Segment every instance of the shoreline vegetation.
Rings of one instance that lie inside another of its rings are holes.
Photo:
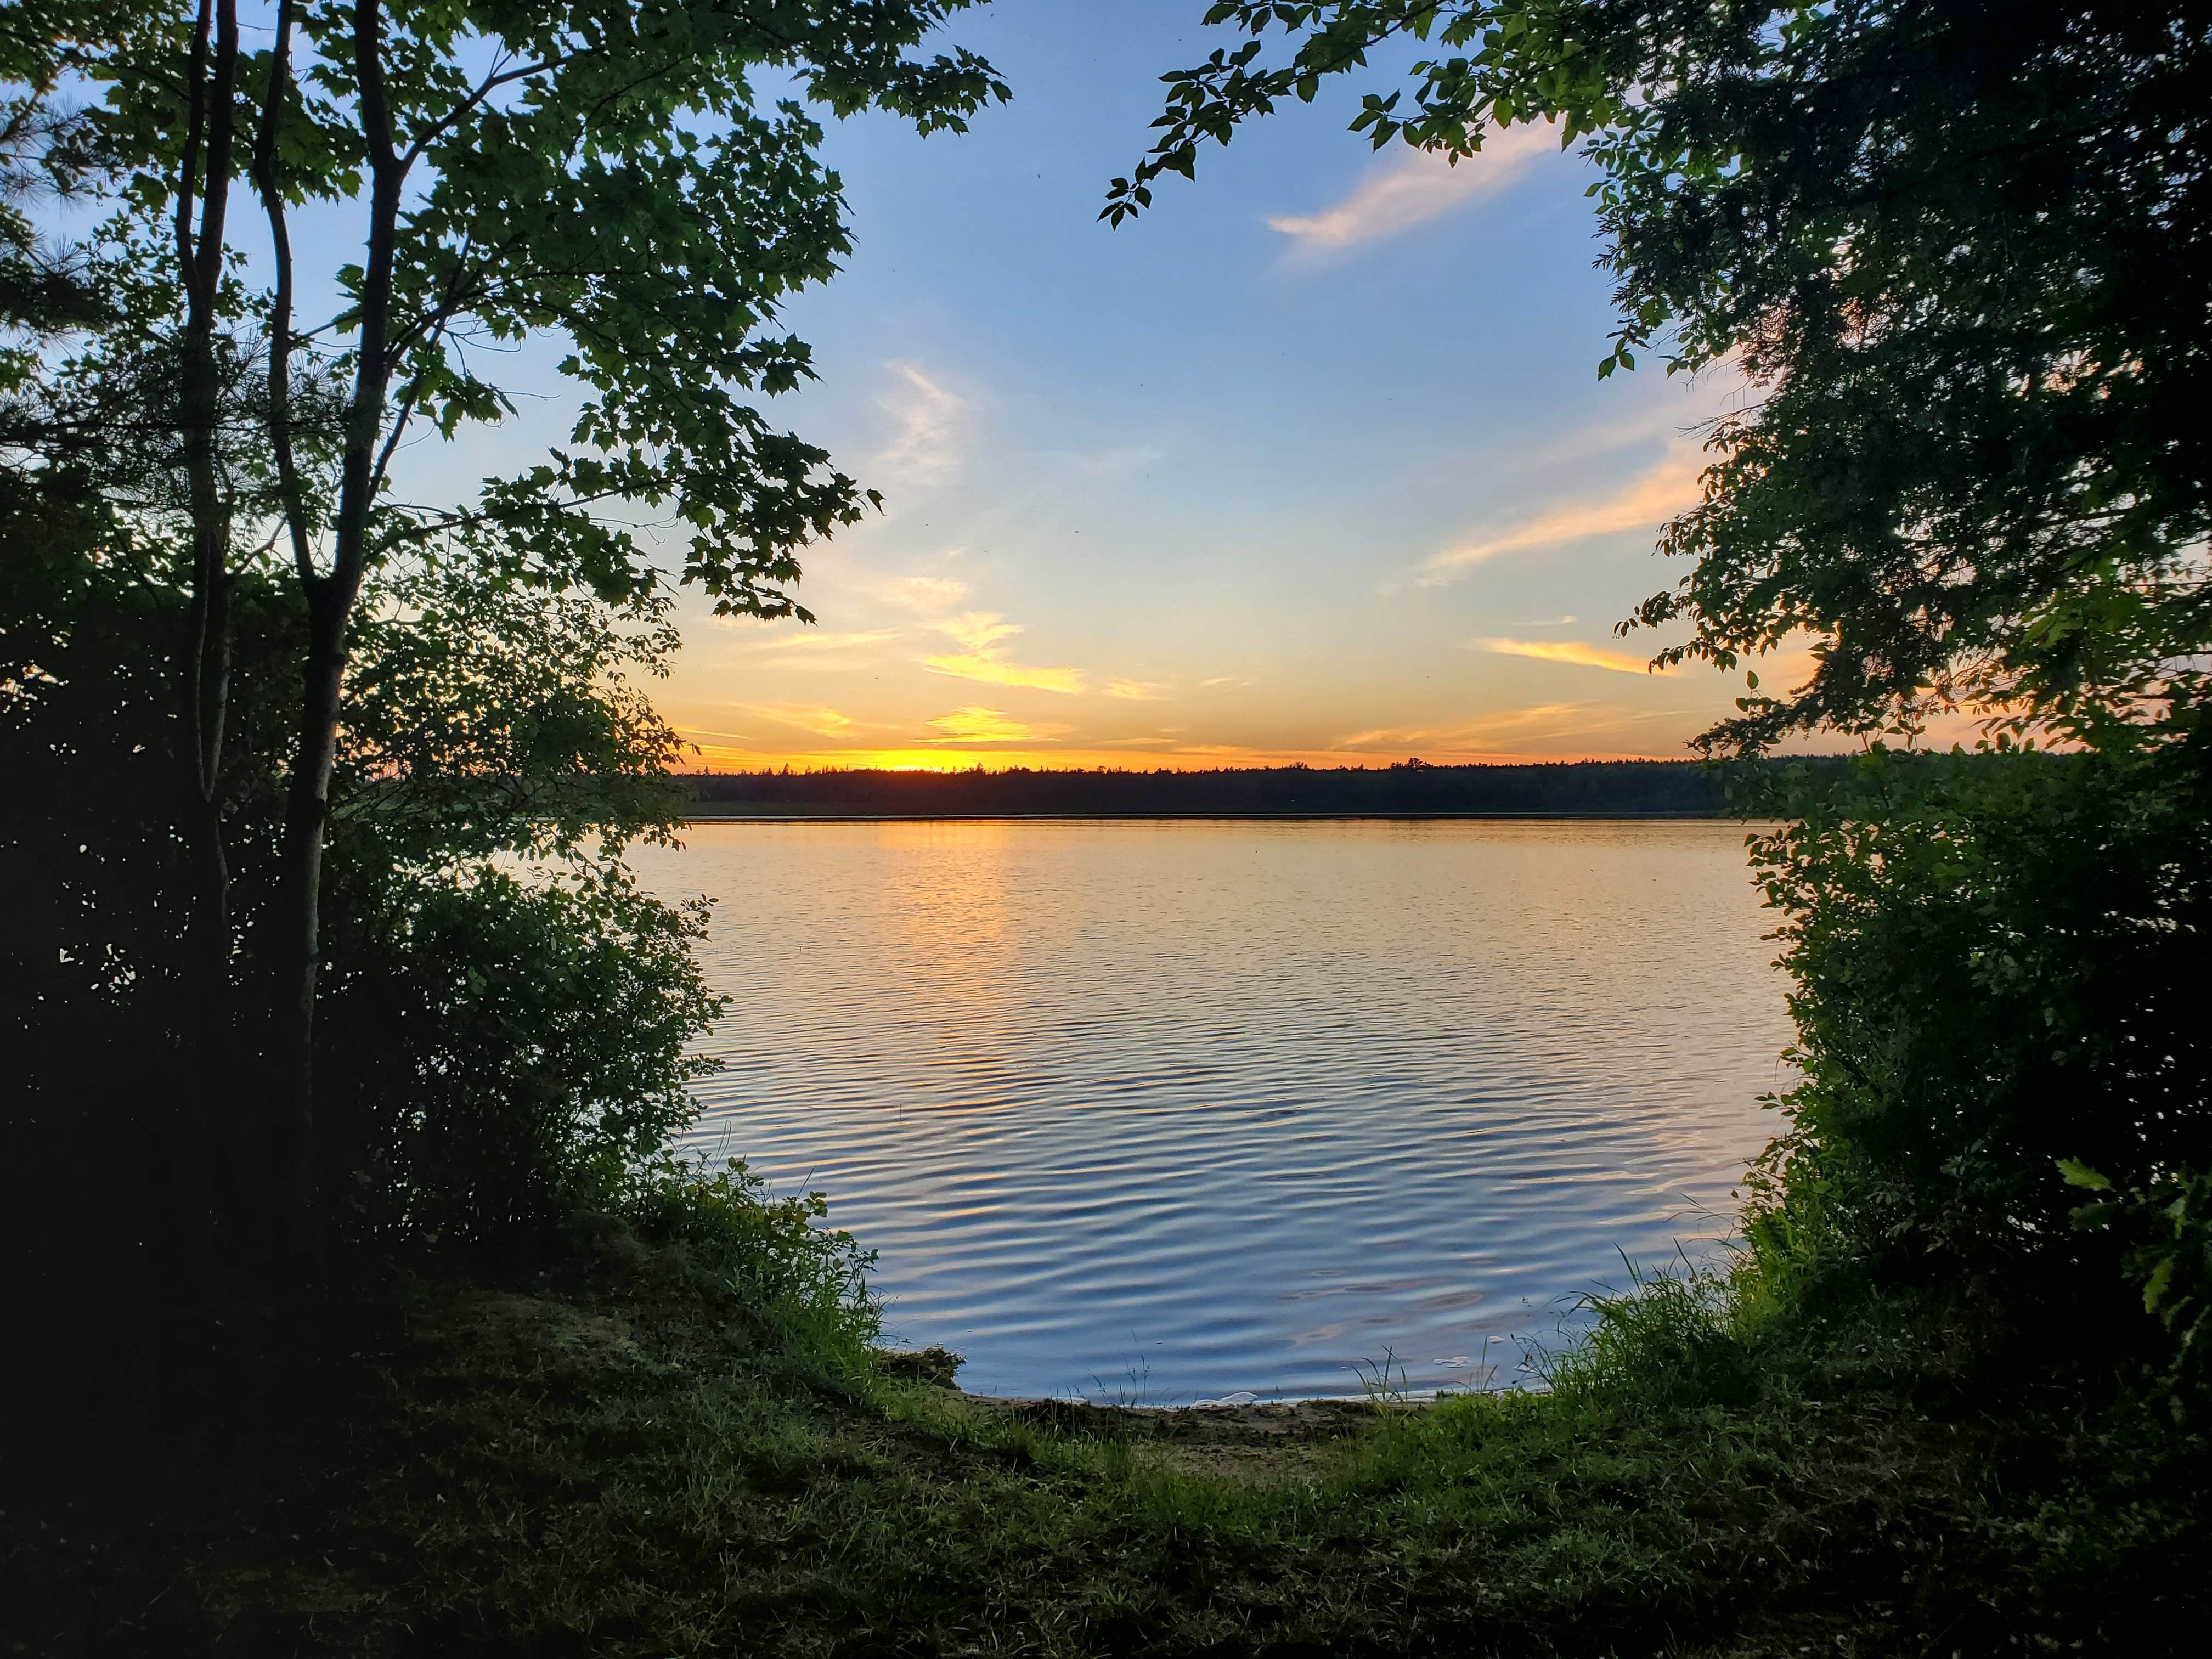
[[[1714,1286],[1656,1282],[1608,1315],[1591,1347],[1554,1362],[1548,1392],[1164,1411],[969,1396],[951,1387],[949,1356],[881,1354],[866,1298],[831,1288],[842,1265],[787,1228],[757,1233],[726,1193],[715,1224],[661,1216],[582,1230],[534,1269],[393,1279],[340,1337],[353,1349],[295,1352],[260,1461],[311,1472],[182,1525],[118,1533],[82,1514],[9,1539],[7,1622],[20,1650],[44,1653],[1038,1653],[1881,1652],[1928,1628],[1962,1651],[1989,1651],[2026,1633],[2052,1651],[2087,1640],[2153,1648],[2167,1607],[2132,1543],[2186,1494],[2140,1471],[2094,1468],[2080,1435],[2124,1433],[2126,1416],[2086,1423],[2053,1398],[2029,1421],[1972,1370],[1930,1370],[1926,1352],[1869,1328],[1852,1362],[1789,1369],[1733,1329]],[[255,1434],[242,1431],[203,1460],[236,1458]],[[2129,1515],[2124,1538],[2098,1515]]]
[[[2139,1280],[2196,1293],[2185,1201],[2138,1222],[2088,1162],[2062,1181],[2036,1139],[1971,1184],[1966,1153],[1850,1164],[1808,1139],[1845,1110],[1887,1109],[1862,1081],[1876,1054],[1930,1091],[1962,1056],[1969,1099],[1986,1100],[1990,1058],[2028,1042],[2014,1088],[2082,1085],[2048,1073],[2107,975],[2179,984],[2135,933],[2100,943],[2113,880],[2205,834],[2198,788],[2086,757],[1874,754],[1750,774],[1792,790],[1796,813],[1753,837],[1753,858],[1788,923],[1808,1079],[1788,1103],[1793,1126],[1748,1179],[1744,1251],[1726,1276],[1649,1277],[1601,1301],[1578,1342],[1535,1359],[1542,1388],[1409,1400],[1382,1373],[1366,1401],[1164,1410],[964,1395],[951,1355],[884,1353],[865,1244],[834,1229],[822,1196],[772,1198],[746,1170],[681,1164],[665,1149],[687,1109],[683,1040],[711,1005],[658,933],[626,945],[655,975],[610,980],[596,917],[500,885],[444,920],[426,907],[412,950],[469,965],[468,1000],[398,1004],[422,1059],[379,1090],[441,1106],[392,1141],[386,1190],[339,1214],[329,1289],[291,1304],[154,1299],[138,1205],[84,1239],[121,1299],[82,1289],[33,1313],[43,1337],[0,1525],[0,1628],[20,1652],[90,1659],[196,1651],[274,1656],[1050,1655],[1650,1654],[1688,1659],[2174,1651],[2202,1611],[2212,1460],[2200,1376]],[[608,1066],[668,1000],[646,1116],[612,1121],[590,1103],[641,1099],[635,1079],[583,1070],[554,1095],[544,1062],[508,1078],[518,1015],[551,987],[553,1018],[593,1018],[550,1053]],[[2027,1255],[1977,1242],[1975,1205],[2041,1216]],[[2051,958],[1983,980],[1956,967],[1996,934]],[[2172,1268],[2118,1252],[2099,1226],[2175,1239]],[[1855,895],[1848,928],[1790,895],[1816,880]],[[1868,1239],[1854,1217],[1876,1205],[1889,1231]],[[2083,842],[2050,826],[2127,824]]]
[[[191,1455],[137,1461],[132,1447],[105,1448],[112,1509],[104,1514],[79,1449],[76,1506],[5,1526],[1,1617],[16,1651],[42,1654],[1188,1654],[1652,1653],[1702,1656],[2172,1650],[2208,1467],[2200,1437],[2176,1460],[2154,1389],[2098,1396],[1978,1347],[1966,1324],[1876,1310],[1813,1336],[1765,1326],[1720,1281],[1655,1279],[1602,1307],[1590,1340],[1545,1362],[1547,1388],[1406,1401],[1382,1388],[1364,1401],[1160,1409],[964,1395],[950,1355],[884,1353],[849,1241],[762,1198],[741,1171],[547,1233],[534,1260],[416,1264],[301,1343]],[[161,1487],[179,1511],[144,1527],[143,1482]]]

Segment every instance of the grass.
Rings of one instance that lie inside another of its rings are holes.
[[[941,1385],[942,1363],[868,1358],[869,1322],[831,1252],[767,1271],[733,1274],[714,1239],[790,1237],[741,1214],[744,1193],[725,1186],[721,1221],[660,1220],[650,1247],[616,1236],[584,1267],[486,1280],[410,1279],[385,1293],[293,1388],[316,1404],[297,1429],[317,1477],[244,1521],[71,1538],[21,1526],[8,1541],[1,1622],[17,1651],[61,1654],[600,1655],[1917,1654],[2191,1650],[2174,1636],[2203,1613],[2205,1445],[2148,1395],[2087,1408],[2015,1395],[1993,1411],[1988,1383],[1942,1361],[1940,1344],[1875,1321],[1853,1341],[1827,1332],[1820,1362],[1759,1347],[1713,1285],[1662,1279],[1604,1308],[1595,1335],[1556,1364],[1550,1392],[1182,1413],[974,1400]]]

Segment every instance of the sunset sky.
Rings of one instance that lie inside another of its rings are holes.
[[[828,155],[844,177],[859,246],[844,276],[793,306],[788,321],[816,346],[821,383],[775,404],[782,419],[887,497],[884,514],[812,551],[799,595],[820,625],[716,620],[695,593],[684,599],[685,649],[658,700],[708,766],[1378,764],[1388,761],[1672,755],[1741,693],[1741,675],[1644,672],[1655,638],[1610,634],[1630,605],[1680,574],[1650,553],[1655,526],[1692,499],[1698,422],[1725,408],[1736,386],[1645,371],[1597,380],[1612,318],[1586,188],[1593,171],[1547,132],[1517,133],[1456,171],[1399,148],[1376,157],[1343,127],[1361,88],[1349,82],[1205,155],[1196,184],[1164,180],[1153,213],[1117,230],[1097,221],[1106,181],[1141,154],[1164,72],[1233,41],[1195,25],[1200,0],[1002,0],[951,31],[995,63],[1016,94],[963,135],[919,138],[885,118],[834,127]]]

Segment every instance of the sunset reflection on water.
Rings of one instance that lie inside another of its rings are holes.
[[[1357,1367],[1389,1359],[1415,1389],[1513,1381],[1524,1334],[1553,1340],[1577,1294],[1621,1278],[1621,1261],[1703,1249],[1728,1231],[1736,1177],[1773,1127],[1757,1097],[1781,1085],[1788,1025],[1737,824],[1704,823],[1146,821],[696,824],[681,852],[648,854],[641,872],[663,894],[706,891],[720,900],[705,960],[733,1009],[708,1044],[726,1064],[705,1084],[693,1150],[748,1158],[777,1189],[823,1188],[836,1220],[878,1250],[895,1334],[965,1353],[964,1386],[985,1391],[1187,1401],[1238,1390],[1290,1395],[1357,1393]]]

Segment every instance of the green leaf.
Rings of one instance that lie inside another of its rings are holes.
[[[2176,1258],[2171,1254],[2160,1257],[2145,1280],[2142,1294],[2142,1306],[2147,1313],[2157,1314],[2174,1279],[2177,1264]]]
[[[2108,1177],[2084,1164],[2072,1158],[2059,1158],[2056,1163],[2068,1185],[2093,1191],[2110,1191],[2112,1184]]]

